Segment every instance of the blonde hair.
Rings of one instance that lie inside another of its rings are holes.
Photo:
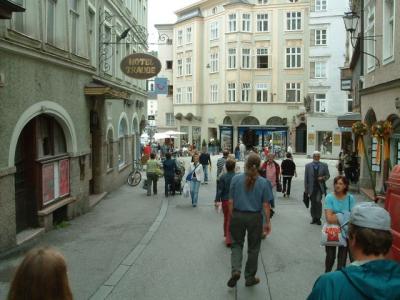
[[[260,167],[261,161],[260,157],[256,154],[254,153],[250,153],[245,164],[245,172],[246,176],[245,185],[247,191],[249,191],[253,188],[256,181],[259,175],[259,171],[258,171]]]
[[[72,300],[73,298],[68,281],[66,262],[62,254],[51,248],[38,248],[28,252],[22,262],[17,269],[10,287],[10,290],[8,296],[8,300],[55,300]]]

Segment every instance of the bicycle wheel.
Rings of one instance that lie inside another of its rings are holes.
[[[130,186],[137,186],[141,181],[141,173],[137,171],[133,171],[128,175],[127,182]]]

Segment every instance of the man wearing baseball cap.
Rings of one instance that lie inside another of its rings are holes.
[[[391,300],[400,299],[400,265],[394,261],[385,258],[392,246],[391,221],[388,212],[374,203],[369,203],[365,202],[357,205],[352,209],[349,225],[349,245],[350,251],[355,261],[347,267],[338,271],[324,274],[318,278],[308,299],[309,300],[369,299],[380,300]]]

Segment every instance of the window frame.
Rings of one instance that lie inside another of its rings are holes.
[[[366,14],[365,13],[366,20],[365,25],[365,37],[371,36],[375,36],[376,28],[376,9],[375,2],[370,2],[367,7]],[[374,39],[370,38],[370,39],[365,40],[366,44],[366,52],[367,52],[373,56],[367,56],[366,61],[367,73],[371,72],[371,71],[375,70],[376,66],[376,62],[374,57],[371,57],[376,55],[376,43]],[[374,21],[370,22],[372,18],[373,20]]]
[[[314,112],[321,113],[326,113],[327,111],[327,102],[326,93],[316,93],[314,96]],[[322,98],[318,98],[318,96],[325,96]],[[317,106],[319,106],[319,109],[317,109]]]
[[[256,22],[257,26],[256,27],[256,32],[269,32],[269,14],[265,12],[266,13],[257,13]],[[266,18],[262,18],[262,16],[266,16]],[[266,30],[265,28],[266,26]]]
[[[268,86],[268,84],[266,83],[257,83],[256,86],[256,102],[259,103],[267,103],[269,99]],[[260,99],[259,97],[260,94]]]
[[[242,13],[242,32],[251,32],[251,24],[252,26],[251,19],[251,13]],[[248,19],[245,19],[244,16],[248,16]]]
[[[241,69],[251,69],[251,48],[242,48],[241,51]],[[245,55],[244,53],[245,49],[247,51],[248,49],[249,53]],[[247,61],[247,66],[246,68],[245,63]],[[246,59],[245,61],[245,57],[246,55]]]
[[[383,32],[383,37],[382,44],[383,42],[382,53],[383,63],[385,64],[394,60],[395,41],[396,19],[395,14],[396,16],[395,1],[393,0],[383,0],[383,26],[382,24]],[[392,4],[391,17],[387,15],[388,11],[388,7],[387,3],[390,1]],[[390,37],[389,25],[391,28],[391,37]],[[390,49],[390,51],[386,50]]]
[[[184,30],[181,29],[177,30],[177,44],[178,46],[182,46],[183,44],[183,31]]]
[[[177,77],[182,77],[183,75],[183,58],[178,58],[177,61]]]
[[[186,27],[185,32],[186,34],[185,33],[186,44],[191,44],[193,41],[193,30],[192,26],[187,26],[189,27]]]
[[[328,3],[328,1],[326,0],[315,0],[315,4],[314,8],[316,12],[320,12],[327,11]]]
[[[218,103],[218,84],[211,84],[210,87],[210,103]]]
[[[238,31],[237,21],[238,17],[237,18],[237,13],[229,14],[228,15],[228,33],[233,33]],[[230,18],[233,17],[234,15],[234,18]]]
[[[186,57],[185,62],[185,75],[188,76],[192,76],[192,57],[190,56],[191,57]]]
[[[315,61],[314,64],[314,78],[317,79],[326,79],[327,77],[327,62],[323,61]],[[319,65],[319,68],[316,66]],[[318,70],[318,74],[317,71],[317,69]],[[323,68],[321,67],[324,66]],[[324,72],[321,71],[323,70]],[[317,74],[319,75],[318,77]]]
[[[236,69],[237,69],[237,48],[228,48],[228,56],[227,69],[231,70]],[[235,53],[233,54],[230,53],[230,50],[234,50]],[[233,62],[233,68],[232,66],[231,62],[232,64]]]
[[[210,73],[215,73],[219,72],[219,52],[211,52],[210,55]]]
[[[328,30],[325,28],[318,28],[320,29],[315,29],[315,38],[314,45],[317,46],[327,46],[328,44]],[[323,38],[324,36],[325,35],[325,38]],[[325,33],[324,32],[325,30]]]
[[[210,40],[217,40],[219,37],[219,22],[217,21],[215,21],[210,23]]]
[[[261,48],[257,48],[256,51],[256,69],[269,69],[270,67],[270,59],[269,48],[265,47]],[[261,67],[262,63],[260,61],[259,63],[259,58],[261,58],[262,57],[267,57],[267,67]],[[266,54],[259,54],[262,50],[266,50]]]
[[[301,82],[286,82],[285,89],[286,103],[299,103],[301,100],[302,92],[301,88],[302,88]],[[288,101],[288,92],[290,91],[294,91],[294,101]],[[289,85],[289,89],[288,87]]]
[[[299,31],[303,30],[303,13],[300,11],[287,11],[286,13],[285,24],[286,22],[285,27],[286,31]],[[296,29],[291,28],[294,23],[296,25],[295,28]],[[290,23],[290,27],[289,25]]]
[[[241,86],[241,99],[240,97],[241,102],[246,103],[250,102],[251,94],[251,83],[249,82],[243,82]],[[245,97],[246,99],[243,98]]]
[[[188,104],[192,104],[193,102],[193,88],[192,86],[188,86],[186,89],[186,103]]]
[[[236,96],[237,96],[236,82],[228,82],[227,85],[227,89],[228,99],[227,99],[229,103],[233,103],[237,102]]]
[[[286,51],[285,55],[286,61],[286,65],[285,69],[299,69],[303,68],[303,59],[302,57],[303,51],[302,47],[301,47],[295,46],[297,47],[286,47]],[[295,49],[294,51],[293,53],[293,49]],[[292,65],[294,62],[294,66]],[[288,52],[289,49],[289,54]],[[288,59],[289,56],[289,61]]]

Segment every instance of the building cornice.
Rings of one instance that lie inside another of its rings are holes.
[[[380,92],[385,91],[387,91],[391,89],[400,88],[400,78],[398,78],[391,81],[385,82],[366,88],[360,90],[359,94],[362,96],[363,96]]]

